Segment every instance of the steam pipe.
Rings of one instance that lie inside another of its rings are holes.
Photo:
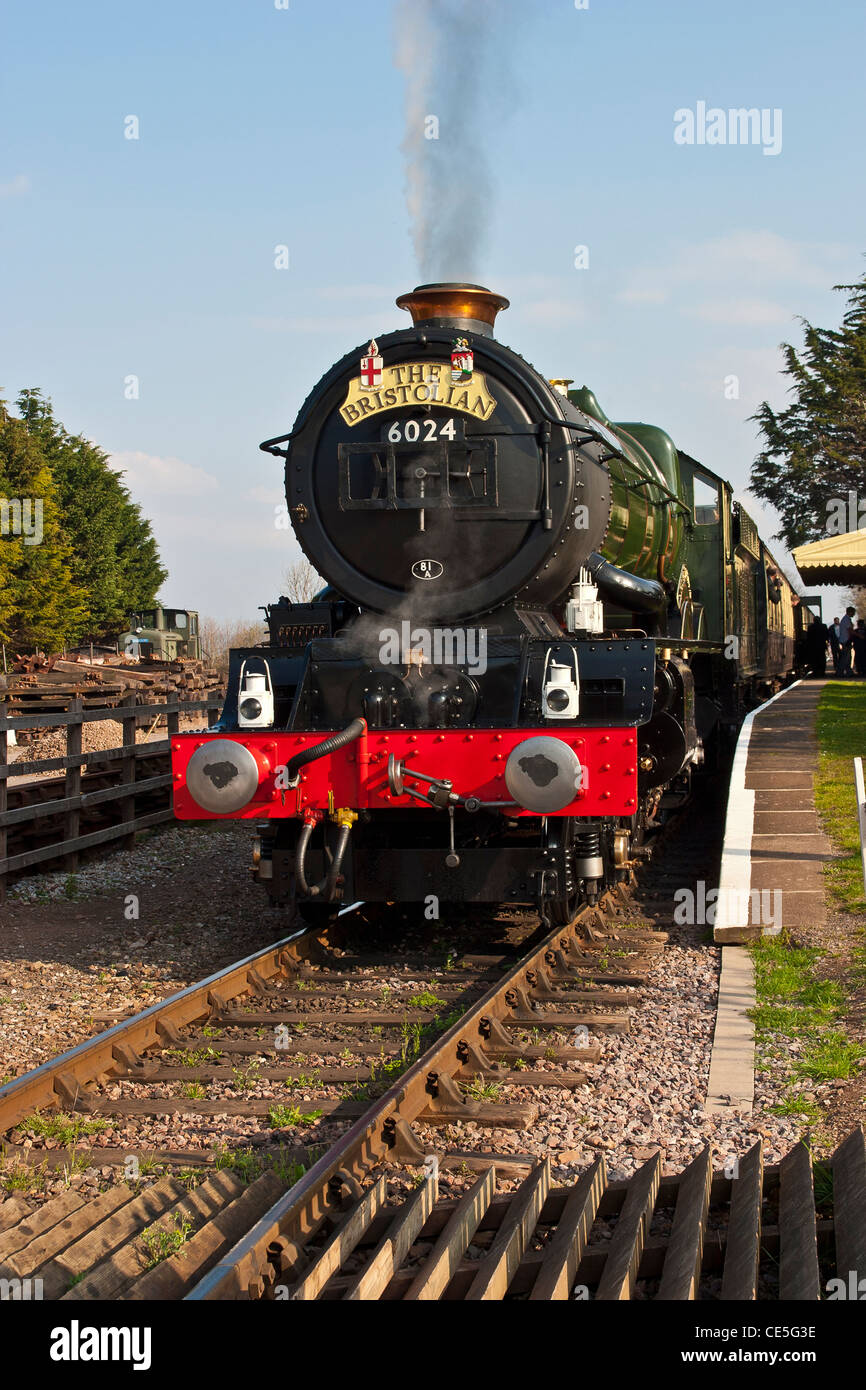
[[[367,732],[367,721],[362,718],[356,718],[343,730],[331,736],[320,743],[309,747],[294,755],[287,764],[287,781],[290,788],[297,785],[300,769],[310,763],[337,750],[358,739]]]
[[[597,552],[592,552],[584,563],[593,581],[610,599],[628,611],[638,611],[647,613],[651,620],[648,626],[648,635],[664,629],[667,610],[667,597],[664,587],[656,581],[643,579],[613,565]]]

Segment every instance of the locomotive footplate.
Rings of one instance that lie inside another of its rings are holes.
[[[637,731],[632,728],[547,727],[511,729],[364,731],[362,737],[307,764],[294,781],[285,776],[287,764],[299,754],[333,736],[325,732],[257,731],[175,735],[171,742],[175,816],[179,819],[235,818],[319,820],[344,807],[357,811],[386,811],[433,805],[445,812],[448,804],[463,806],[468,811],[495,809],[511,818],[542,813],[553,816],[632,816],[637,808]],[[399,783],[394,783],[394,766],[400,767]]]

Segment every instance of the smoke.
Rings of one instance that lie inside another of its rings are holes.
[[[490,145],[516,103],[516,84],[511,69],[521,6],[518,0],[397,0],[395,11],[395,61],[406,80],[406,132],[402,147],[406,163],[406,195],[417,262],[421,281],[474,279],[479,273],[488,247],[493,207],[493,182],[488,162]]]

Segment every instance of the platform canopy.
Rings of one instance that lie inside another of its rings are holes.
[[[822,585],[866,585],[866,527],[859,530],[827,537],[819,541],[797,547],[792,552],[793,559],[804,582]]]

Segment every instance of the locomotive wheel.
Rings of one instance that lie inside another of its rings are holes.
[[[544,908],[553,926],[567,925],[574,917],[581,903],[581,895],[576,885],[572,893],[545,899]],[[548,825],[548,844],[550,848],[564,847],[569,856],[573,855],[575,835],[575,820],[571,817],[552,818]]]

